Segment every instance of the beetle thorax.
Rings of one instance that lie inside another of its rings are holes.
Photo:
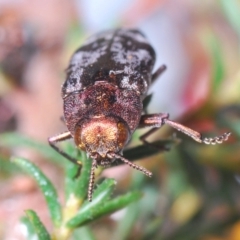
[[[104,116],[95,116],[90,119],[88,118],[79,122],[75,129],[75,134],[74,139],[77,146],[88,153],[90,157],[97,155],[99,159],[103,159],[107,158],[107,154],[112,152],[117,153],[121,152],[124,147],[127,143],[130,135],[129,130],[126,123],[121,119],[115,116]]]

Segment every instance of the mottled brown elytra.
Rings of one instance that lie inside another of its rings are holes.
[[[142,33],[138,30],[120,29],[101,32],[92,36],[86,41],[84,45],[75,52],[72,57],[67,72],[67,78],[62,87],[62,96],[64,104],[64,118],[68,131],[53,137],[49,138],[49,142],[52,147],[67,159],[81,167],[81,163],[67,154],[56,146],[57,142],[73,138],[77,147],[86,152],[88,156],[92,159],[92,165],[88,193],[88,200],[92,201],[92,196],[94,181],[94,170],[98,165],[103,166],[110,165],[115,159],[119,159],[125,163],[151,177],[153,174],[144,168],[133,163],[123,157],[122,152],[124,148],[129,141],[136,128],[147,127],[151,127],[152,129],[139,138],[145,144],[151,144],[145,139],[151,134],[165,124],[169,125],[174,128],[186,134],[198,142],[208,144],[222,143],[228,139],[230,133],[224,133],[223,135],[211,138],[202,138],[200,133],[173,121],[169,120],[169,115],[162,113],[143,115],[143,101],[147,94],[149,87],[160,75],[167,68],[163,64],[157,71],[152,74],[153,67],[155,62],[155,52]]]

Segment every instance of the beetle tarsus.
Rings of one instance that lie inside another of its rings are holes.
[[[223,143],[223,142],[228,140],[228,139],[231,134],[230,132],[227,132],[222,135],[211,138],[204,138],[202,141],[203,143],[208,144],[213,144],[211,145],[219,144]]]
[[[152,134],[161,127],[165,124],[169,125],[170,126],[187,135],[196,141],[200,143],[210,144],[214,145],[216,144],[220,144],[227,140],[230,135],[230,132],[227,132],[222,135],[211,138],[203,138],[201,134],[198,132],[194,130],[179,123],[173,121],[169,119],[169,115],[168,114],[158,113],[160,114],[155,114],[143,115],[141,118],[139,126],[142,127],[153,127],[153,128],[142,136],[139,138],[146,144],[151,144],[146,141],[146,138]]]

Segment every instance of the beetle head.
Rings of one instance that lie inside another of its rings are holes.
[[[113,153],[117,153],[121,152],[124,147],[127,143],[129,141],[130,135],[129,129],[126,123],[121,119],[115,116],[105,116],[101,115],[99,116],[95,116],[91,118],[84,119],[84,120],[79,122],[75,128],[75,132],[74,139],[77,146],[81,149],[87,152],[89,156],[97,160],[108,159],[107,154],[112,152]]]

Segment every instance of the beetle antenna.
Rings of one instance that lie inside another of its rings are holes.
[[[88,190],[88,201],[90,202],[92,201],[92,197],[93,189],[95,178],[95,169],[97,165],[97,163],[95,159],[94,158],[92,163],[90,177],[89,183]]]
[[[180,131],[194,139],[196,141],[200,143],[210,144],[214,145],[216,144],[220,144],[227,140],[231,133],[229,132],[227,132],[219,136],[218,136],[211,138],[203,138],[201,134],[199,132],[195,131],[194,130],[180,124],[172,121],[168,119],[164,119],[164,123],[167,124],[176,129],[179,131]]]
[[[152,173],[143,167],[137,165],[128,160],[120,155],[119,155],[115,153],[108,153],[108,155],[110,158],[114,158],[119,159],[126,164],[127,164],[131,167],[142,172],[143,173],[147,176],[150,177],[152,176]]]

